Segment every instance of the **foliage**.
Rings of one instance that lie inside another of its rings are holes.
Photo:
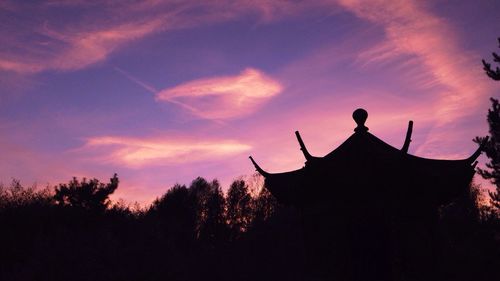
[[[197,178],[188,186],[178,184],[169,189],[146,209],[131,206],[122,201],[112,202],[108,197],[118,187],[118,179],[115,175],[107,185],[96,180],[73,180],[55,187],[55,192],[48,189],[25,188],[16,180],[8,187],[0,186],[0,248],[0,280],[37,280],[41,277],[53,280],[278,280],[312,280],[315,276],[307,275],[309,264],[303,243],[302,220],[297,209],[281,206],[267,189],[261,187],[250,193],[249,183],[240,179],[233,182],[225,195],[218,181]],[[468,197],[460,198],[443,208],[439,222],[441,235],[439,239],[443,269],[446,274],[453,274],[453,280],[466,280],[475,275],[481,280],[491,280],[491,258],[498,254],[497,245],[490,229],[495,225],[480,223],[477,206],[478,189],[472,186]],[[342,236],[327,236],[331,240],[343,240],[336,242],[344,243]]]
[[[246,182],[242,180],[235,180],[231,185],[228,191],[227,196],[227,220],[229,227],[231,231],[231,236],[234,238],[238,237],[241,233],[246,231],[250,225],[252,220],[252,198],[249,192],[248,186]]]
[[[61,206],[69,206],[87,210],[102,211],[106,209],[110,203],[109,197],[118,187],[119,180],[115,173],[108,184],[101,183],[96,179],[87,180],[85,177],[81,182],[75,177],[67,184],[60,184],[55,190],[54,198],[57,204]]]
[[[489,159],[489,163],[486,164],[487,170],[478,169],[479,173],[486,179],[489,179],[496,187],[496,192],[489,192],[491,204],[495,207],[500,211],[500,106],[498,100],[491,98],[492,108],[488,110],[488,116],[487,118],[489,126],[489,137],[484,150],[486,155]]]
[[[225,200],[219,183],[216,179],[209,183],[204,179],[199,177],[192,182],[189,188],[192,196],[193,196],[197,212],[196,233],[198,239],[203,240],[212,246],[221,242],[221,241],[227,233],[224,214],[225,214]]]
[[[500,69],[499,67],[495,67],[497,68],[493,70],[491,67],[491,64],[487,63],[483,58],[482,62],[483,64],[483,68],[488,76],[492,79],[498,81],[500,81]],[[500,56],[494,52],[493,51],[492,55],[494,59],[494,62],[499,63],[500,63]],[[500,38],[498,38],[499,46],[500,48]]]
[[[492,212],[500,216],[500,105],[498,100],[494,98],[490,98],[492,105],[487,114],[487,120],[489,127],[489,135],[486,137],[476,137],[473,141],[484,145],[484,151],[489,160],[486,164],[487,169],[478,168],[477,171],[482,177],[488,180],[496,186],[496,191],[492,192],[489,192],[491,206],[497,210]],[[500,68],[496,66],[496,70],[492,70],[490,64],[482,60],[485,72],[491,79],[499,81],[500,79]],[[495,62],[500,63],[500,57],[494,52],[492,53]],[[498,38],[499,42],[500,44],[500,38]]]
[[[270,219],[274,214],[279,207],[276,199],[266,188],[262,188],[257,198],[254,199],[253,208],[253,225],[257,225],[266,221]]]
[[[53,201],[52,194],[51,190],[47,187],[43,189],[38,189],[35,185],[31,187],[27,188],[22,186],[19,180],[13,179],[11,183],[7,188],[0,184],[0,208],[15,207],[20,207],[34,205],[50,205]]]

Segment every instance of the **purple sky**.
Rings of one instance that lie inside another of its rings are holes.
[[[482,71],[481,58],[491,59],[490,53],[497,50],[500,2],[496,0],[466,1],[358,1],[354,0],[310,1],[163,1],[159,0],[141,1],[9,1],[1,0],[0,5],[0,154],[0,181],[7,184],[15,177],[27,185],[66,182],[73,177],[95,177],[105,181],[116,171],[122,183],[114,198],[147,203],[176,183],[188,183],[197,176],[219,179],[225,188],[237,177],[254,173],[247,156],[252,154],[264,169],[275,172],[300,168],[305,162],[292,132],[299,130],[311,153],[320,156],[328,153],[348,137],[355,126],[351,116],[353,110],[361,106],[369,112],[367,125],[373,133],[393,146],[402,147],[408,120],[414,120],[415,124],[410,153],[425,157],[452,159],[468,157],[476,148],[471,138],[487,133],[486,115],[490,97],[500,97],[500,84],[489,79]]]

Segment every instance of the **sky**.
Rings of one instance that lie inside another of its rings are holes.
[[[247,157],[251,155],[268,172],[280,172],[301,168],[305,162],[293,132],[299,130],[310,153],[316,156],[326,155],[351,135],[355,126],[351,116],[355,108],[364,107],[370,114],[366,123],[372,133],[395,147],[402,147],[409,119],[415,122],[409,153],[427,158],[458,159],[469,157],[478,146],[471,139],[488,134],[486,115],[492,97],[500,98],[500,84],[488,78],[482,70],[481,58],[491,61],[491,51],[498,51],[500,1],[334,0],[301,1],[271,0],[163,1],[159,0],[129,1],[106,0],[94,1],[67,0],[29,1],[0,0],[0,182],[7,184],[14,178],[26,185],[51,186],[67,182],[73,177],[97,178],[106,182],[116,172],[121,184],[113,198],[147,204],[177,183],[188,184],[198,176],[219,180],[225,190],[234,179],[254,174],[254,169]],[[481,157],[481,166],[488,159]]]

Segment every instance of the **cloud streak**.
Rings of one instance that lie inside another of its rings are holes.
[[[198,161],[219,159],[239,154],[250,150],[251,146],[232,140],[198,140],[186,138],[137,138],[110,136],[101,136],[88,139],[82,149],[85,151],[104,152],[105,156],[101,160],[125,166],[131,168],[139,168],[150,165],[167,165],[196,162]]]
[[[338,2],[359,17],[383,25],[388,41],[375,47],[371,53],[376,55],[371,62],[391,59],[402,54],[416,55],[431,74],[435,82],[445,88],[439,92],[440,97],[435,115],[441,123],[446,123],[459,117],[475,108],[480,98],[488,91],[481,83],[477,83],[483,76],[480,69],[471,60],[472,56],[464,56],[465,51],[459,48],[455,34],[446,22],[426,10],[414,1],[394,1],[380,0],[367,2],[355,0],[342,0]]]
[[[60,31],[52,29],[46,26],[41,30],[38,31],[39,36],[44,36],[44,41],[38,42],[34,42],[35,47],[27,47],[21,52],[0,52],[0,69],[21,73],[35,73],[48,70],[67,71],[72,71],[88,67],[104,60],[114,51],[126,43],[136,40],[163,28],[163,22],[159,19],[151,19],[146,21],[129,23],[103,28],[99,30],[88,31],[75,29]]]
[[[174,87],[162,90],[156,96],[156,101],[167,101],[181,104],[194,114],[206,119],[225,119],[243,116],[251,113],[264,102],[281,92],[283,88],[280,83],[254,68],[247,68],[239,74],[234,76],[226,76],[200,79],[187,82]]]
[[[82,69],[106,60],[111,54],[127,44],[156,33],[233,20],[245,14],[255,14],[265,23],[277,18],[294,13],[304,8],[304,4],[298,5],[285,1],[215,1],[205,2],[189,1],[149,1],[131,2],[101,1],[97,2],[75,1],[49,1],[29,6],[11,2],[2,4],[10,14],[5,25],[9,28],[0,29],[0,35],[7,44],[0,46],[0,70],[29,74],[52,70],[59,71],[72,71]],[[72,12],[79,15],[69,19],[60,15]],[[29,21],[22,20],[25,14],[34,15]]]
[[[193,114],[201,118],[218,121],[225,119],[239,117],[247,115],[253,112],[266,101],[282,92],[283,86],[276,80],[263,73],[262,71],[252,68],[247,68],[237,75],[196,79],[196,80],[186,82],[171,88],[159,90],[118,67],[114,67],[116,71],[128,79],[154,95],[158,102],[168,102],[179,106]]]
[[[452,123],[460,122],[460,119],[468,116],[477,110],[483,103],[491,92],[491,87],[486,83],[482,83],[484,76],[478,64],[479,58],[461,48],[455,30],[443,19],[431,13],[420,2],[412,1],[398,1],[378,0],[369,2],[356,0],[340,0],[338,3],[361,18],[378,24],[384,29],[387,41],[360,55],[361,61],[372,55],[367,64],[382,63],[405,55],[415,56],[411,60],[411,64],[422,69],[414,79],[416,86],[426,90],[434,96],[424,98],[429,101],[428,114],[432,116],[435,121],[426,141],[417,152],[431,156],[436,154],[435,148],[437,143],[442,143],[444,134],[449,138],[458,136],[446,129]]]

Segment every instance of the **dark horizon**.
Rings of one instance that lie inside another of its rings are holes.
[[[0,3],[0,15],[5,22],[0,31],[0,112],[1,154],[4,160],[0,162],[0,181],[7,185],[13,177],[27,184],[53,185],[78,177],[106,179],[116,172],[121,176],[121,187],[112,198],[149,203],[175,183],[187,183],[197,176],[219,179],[225,190],[237,176],[253,174],[246,157],[251,154],[273,172],[301,168],[301,156],[292,133],[299,129],[313,155],[325,155],[349,136],[353,128],[351,120],[345,118],[357,107],[367,108],[371,115],[372,132],[394,147],[401,147],[408,120],[415,120],[414,140],[409,153],[430,158],[459,159],[476,148],[470,137],[487,134],[484,115],[489,106],[488,98],[498,96],[498,86],[481,71],[481,59],[490,57],[498,35],[500,1],[456,1],[452,3],[429,1],[371,1],[365,4],[355,0],[285,1],[147,1],[22,1],[5,0]]]

